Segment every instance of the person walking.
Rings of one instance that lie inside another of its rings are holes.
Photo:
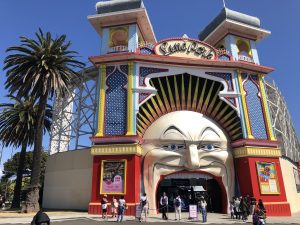
[[[126,206],[126,202],[123,195],[121,196],[120,197],[118,204],[118,213],[117,222],[122,222],[123,220],[124,213]]]
[[[250,213],[251,215],[254,214],[254,210],[256,205],[256,198],[252,196],[250,198]]]
[[[143,219],[143,213],[145,217],[144,219],[146,223],[147,222],[147,218],[149,206],[149,201],[148,201],[146,193],[144,193],[141,198],[140,201],[141,212],[140,221],[139,219],[140,223]]]
[[[236,219],[240,219],[240,201],[239,197],[236,197],[234,201],[234,205],[236,213]]]
[[[257,206],[257,207],[259,211],[258,213],[259,221],[261,225],[265,225],[266,223],[266,217],[267,219],[266,213],[266,209],[263,203],[262,199],[259,199]]]
[[[112,218],[115,217],[116,217],[117,213],[118,206],[118,202],[116,198],[115,197],[115,196],[112,197],[111,208]]]
[[[231,219],[234,219],[234,213],[235,215],[234,208],[234,200],[230,201],[229,202],[229,208],[231,216]]]
[[[107,206],[108,200],[107,199],[107,195],[105,194],[102,199],[101,201],[102,211],[102,219],[103,219],[107,218]]]
[[[240,204],[240,206],[242,217],[243,222],[245,222],[248,218],[249,213],[248,202],[246,197],[242,197]]]
[[[181,219],[181,201],[182,203],[180,196],[181,195],[177,195],[177,196],[174,200],[175,217],[175,220],[177,220],[177,213],[178,215],[179,222]]]
[[[207,222],[207,204],[203,196],[201,196],[200,199],[200,205],[199,203],[202,215],[202,221],[203,223]]]
[[[160,202],[162,214],[162,219],[164,220],[168,220],[167,214],[168,210],[168,198],[165,191],[164,193],[163,191],[163,194],[160,199]]]

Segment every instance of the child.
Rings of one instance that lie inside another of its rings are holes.
[[[115,196],[112,197],[111,208],[112,218],[115,217],[116,217],[118,206],[118,202],[116,198],[115,197]]]

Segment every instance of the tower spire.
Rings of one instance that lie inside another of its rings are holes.
[[[225,9],[226,7],[225,0],[223,0],[223,5]]]

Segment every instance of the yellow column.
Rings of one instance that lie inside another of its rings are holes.
[[[133,62],[129,62],[128,65],[128,77],[127,102],[127,131],[126,135],[135,135],[134,131],[133,130],[133,115],[134,111],[133,106],[133,93],[132,88],[133,90],[134,75],[134,71]]]
[[[245,119],[246,128],[247,132],[248,138],[253,139],[254,139],[254,138],[251,131],[250,121],[247,107],[246,106],[246,96],[245,98],[246,93],[245,93],[241,77],[241,73],[242,72],[238,71],[238,81],[240,89],[242,102],[244,115]]]
[[[267,101],[265,93],[264,85],[262,80],[262,76],[259,76],[259,82],[261,97],[263,105],[263,110],[266,120],[266,126],[268,130],[269,138],[269,139],[273,140],[277,140],[276,139],[274,136],[272,128],[270,116],[268,108]]]
[[[98,106],[99,104],[98,111],[98,130],[96,136],[103,136],[104,134],[104,116],[105,110],[104,112],[105,106],[105,87],[106,69],[106,65],[101,65],[100,68],[100,88],[99,99]]]

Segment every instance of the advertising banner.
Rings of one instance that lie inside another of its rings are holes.
[[[126,160],[114,161],[108,161],[104,160],[102,161],[101,170],[100,193],[101,194],[125,194],[126,190],[125,191],[126,177]]]
[[[198,218],[197,205],[189,205],[189,218],[192,219],[197,219]]]
[[[257,168],[258,177],[260,189],[260,193],[263,194],[278,194],[280,193],[279,190],[278,182],[276,172],[275,164],[272,162],[256,162]]]

